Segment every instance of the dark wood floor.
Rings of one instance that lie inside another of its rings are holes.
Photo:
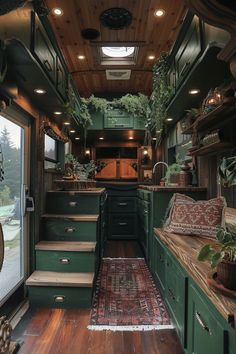
[[[121,354],[183,354],[179,340],[174,330],[167,330],[140,332],[122,332],[100,331],[91,331],[87,329],[90,315],[90,310],[72,310],[50,309],[43,309],[37,310],[31,309],[17,327],[13,334],[13,338],[22,344],[19,354]],[[109,241],[105,253],[105,257],[141,257],[142,253],[137,243],[130,241]]]

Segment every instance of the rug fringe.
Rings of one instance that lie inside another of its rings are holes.
[[[102,260],[144,260],[144,257],[126,258],[124,257],[113,257],[115,258],[109,257],[103,257]]]
[[[122,326],[96,325],[89,325],[88,324],[87,329],[92,330],[99,331],[108,330],[116,332],[114,331],[146,331],[157,330],[172,329],[175,327],[172,325],[138,325],[136,326],[132,325],[126,326]]]

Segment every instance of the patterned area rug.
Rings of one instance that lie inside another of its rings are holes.
[[[174,328],[171,324],[170,318],[161,296],[155,286],[150,273],[144,260],[139,258],[104,258],[102,261],[92,308],[90,322],[88,329],[93,330],[106,330],[121,331],[148,330]]]

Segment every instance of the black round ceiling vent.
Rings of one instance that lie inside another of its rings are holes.
[[[123,8],[112,8],[105,10],[100,16],[100,20],[102,24],[110,29],[117,30],[122,29],[129,26],[131,24],[132,20],[132,14],[127,10]]]
[[[85,28],[87,29],[83,29],[81,32],[82,37],[87,40],[93,40],[97,39],[100,35],[100,32],[97,30],[93,28]]]

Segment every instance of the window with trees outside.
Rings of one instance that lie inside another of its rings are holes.
[[[57,141],[45,134],[44,143],[45,148],[44,149],[45,164],[44,165],[46,169],[53,168],[55,168],[58,161],[57,154]]]

